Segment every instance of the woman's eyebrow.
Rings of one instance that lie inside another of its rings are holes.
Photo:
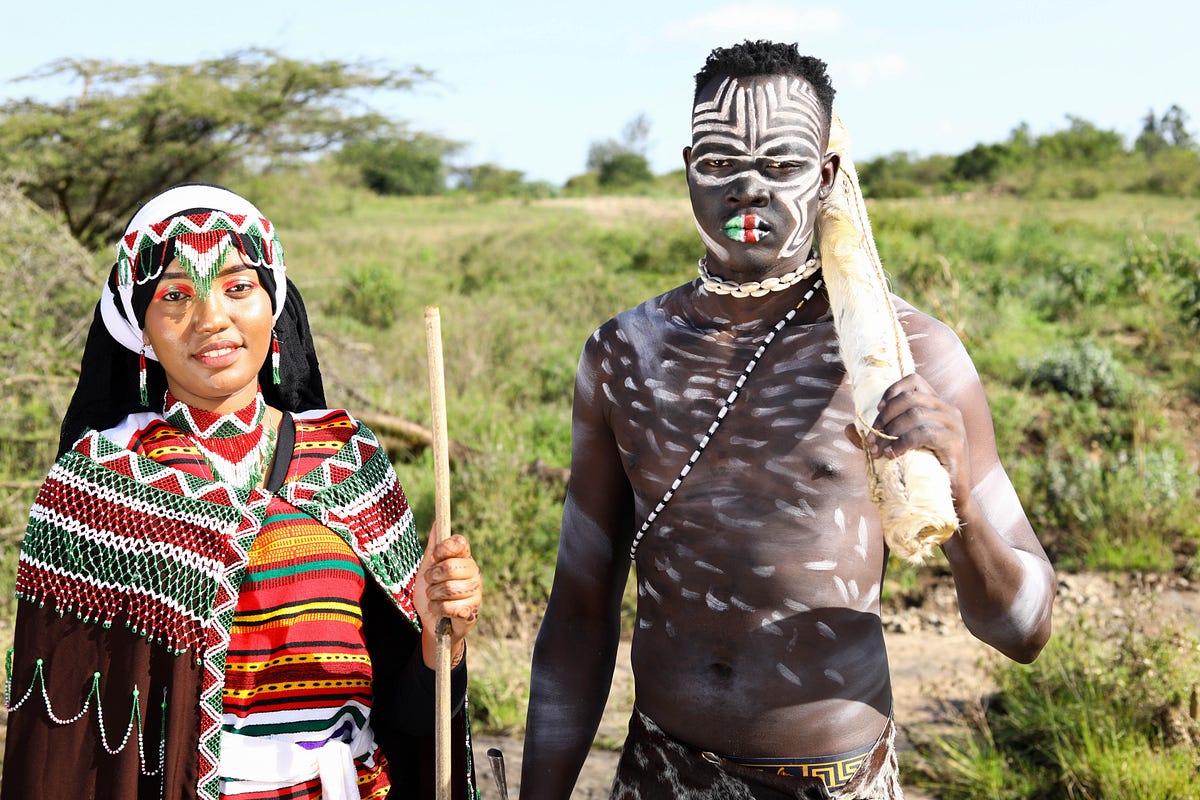
[[[243,263],[235,263],[227,266],[220,270],[217,276],[225,276],[236,272],[248,270],[254,270],[253,266]]]
[[[190,279],[190,276],[178,267],[166,269],[160,276],[160,280],[169,280]],[[218,277],[227,275],[242,271],[255,269],[251,266],[243,263],[235,263],[227,266],[217,273]]]

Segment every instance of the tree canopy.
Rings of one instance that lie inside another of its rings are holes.
[[[647,182],[653,179],[645,153],[649,142],[650,122],[644,113],[640,113],[625,125],[620,139],[610,139],[594,142],[590,145],[587,158],[587,171],[597,173],[599,187],[620,189]]]
[[[287,58],[269,49],[251,49],[192,64],[120,63],[102,60],[59,59],[29,78],[64,76],[81,83],[79,95],[51,103],[25,98],[0,104],[0,166],[36,204],[61,216],[72,235],[91,248],[114,238],[140,201],[175,183],[209,179],[250,160],[268,164],[322,151],[393,124],[367,107],[363,96],[369,91],[407,89],[430,75],[417,67],[402,70],[332,60],[315,62]]]
[[[376,193],[395,195],[426,195],[439,194],[445,190],[447,174],[446,158],[463,150],[464,144],[431,134],[420,132],[412,132],[399,128],[393,131],[381,131],[368,137],[346,142],[337,155],[338,160],[357,169],[365,185]]]

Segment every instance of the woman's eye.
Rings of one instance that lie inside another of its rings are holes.
[[[226,291],[232,294],[245,294],[251,291],[255,288],[255,284],[248,280],[240,280],[232,282],[226,286]]]
[[[190,294],[184,292],[176,289],[170,289],[162,294],[161,297],[164,301],[173,303],[184,301],[190,298]]]

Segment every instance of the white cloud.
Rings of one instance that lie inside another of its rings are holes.
[[[664,28],[663,35],[667,40],[697,42],[710,48],[715,43],[732,44],[743,39],[769,39],[774,41],[789,42],[797,40],[812,41],[814,37],[835,32],[842,29],[845,19],[841,12],[832,6],[798,9],[787,3],[765,2],[731,4],[669,24]]]
[[[830,71],[838,84],[843,83],[859,87],[902,76],[909,72],[909,65],[903,56],[893,53],[885,53],[866,59],[855,59],[831,65]]]

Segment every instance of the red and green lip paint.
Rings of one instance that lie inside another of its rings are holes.
[[[726,236],[735,241],[752,243],[761,241],[769,235],[769,231],[758,217],[753,214],[745,214],[730,218],[723,226],[723,231]]]

